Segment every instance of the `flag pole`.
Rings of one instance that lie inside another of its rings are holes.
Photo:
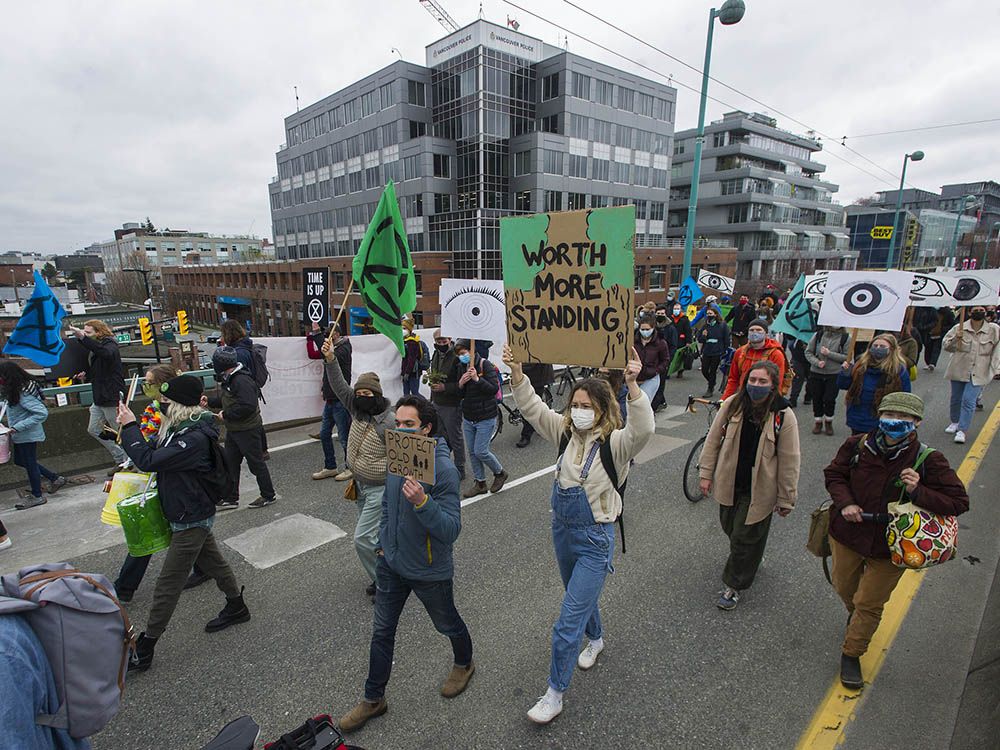
[[[338,316],[334,322],[334,325],[330,327],[330,331],[327,336],[327,342],[331,341],[334,329],[335,326],[339,326],[340,319],[347,304],[349,295],[351,294],[354,284],[354,278],[352,273],[350,282],[345,293],[343,301],[338,312]]]
[[[129,406],[134,397],[137,388],[139,376],[138,373],[133,375],[130,385],[126,402],[126,406]],[[121,436],[124,425],[119,425],[115,441],[119,446],[121,443]]]

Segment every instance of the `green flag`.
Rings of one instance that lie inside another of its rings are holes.
[[[400,214],[393,185],[390,180],[385,188],[353,262],[353,276],[366,307],[371,314],[374,327],[393,341],[402,356],[404,352],[403,335],[401,327],[403,316],[416,308],[416,285],[403,220]]]

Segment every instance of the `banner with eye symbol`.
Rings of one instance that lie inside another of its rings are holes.
[[[709,289],[721,295],[730,295],[734,292],[736,280],[711,271],[700,269],[698,275],[697,283],[701,286]]]
[[[965,306],[980,304],[996,304],[1000,295],[1000,270],[989,270],[985,271],[969,271],[935,274],[914,273],[910,295],[911,305],[918,307]]]
[[[503,280],[442,279],[439,291],[439,299],[441,303],[441,334],[454,339],[463,338],[492,341],[496,345],[507,340],[506,311]]]
[[[826,283],[818,320],[819,325],[899,331],[902,327],[908,305],[913,276],[911,272],[895,271],[831,271],[826,277]]]
[[[824,270],[816,270],[814,274],[806,275],[803,295],[807,300],[822,300],[826,285],[826,278],[830,271]]]

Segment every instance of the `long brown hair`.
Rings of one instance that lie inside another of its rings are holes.
[[[114,337],[113,331],[104,321],[97,319],[91,319],[84,322],[84,327],[89,326],[95,331],[96,338],[101,339],[105,339]]]
[[[592,429],[599,430],[602,439],[608,439],[613,431],[622,427],[620,411],[616,396],[612,391],[608,381],[602,378],[590,377],[576,383],[564,412],[564,431],[569,436],[572,431],[571,404],[576,392],[582,390],[586,392],[589,396],[595,412],[595,421]]]
[[[247,336],[246,331],[238,321],[230,318],[223,322],[220,331],[224,340],[227,345],[232,346]]]
[[[874,395],[872,406],[872,413],[877,415],[877,407],[884,395],[902,390],[901,371],[905,366],[905,361],[900,353],[896,337],[890,333],[883,333],[873,337],[868,349],[856,362],[851,371],[851,384],[847,392],[846,403],[851,406],[859,403],[864,381],[865,374],[869,368],[880,369],[880,379]],[[877,362],[870,354],[870,348],[877,341],[885,341],[889,346],[890,352],[881,362]]]
[[[776,364],[769,360],[759,360],[752,365],[743,381],[743,386],[740,390],[731,415],[749,415],[750,420],[759,426],[763,426],[767,415],[771,411],[773,403],[778,396],[778,390],[780,383],[780,371]],[[767,398],[760,402],[754,402],[750,397],[746,387],[746,383],[751,373],[756,370],[764,370],[768,373],[772,386],[771,392]]]

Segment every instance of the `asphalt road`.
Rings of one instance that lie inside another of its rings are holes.
[[[477,671],[466,693],[449,702],[437,692],[451,665],[451,646],[433,628],[416,598],[411,598],[399,626],[388,712],[350,739],[367,750],[422,748],[793,748],[837,675],[844,608],[823,577],[819,563],[804,548],[811,510],[825,498],[821,471],[847,434],[839,404],[836,437],[810,435],[811,409],[800,405],[803,453],[799,505],[787,519],[775,518],[764,564],[755,584],[732,613],[714,607],[727,548],[714,500],[689,503],[681,492],[681,474],[691,443],[705,431],[704,414],[678,414],[676,407],[658,415],[657,436],[630,478],[626,504],[627,555],[618,554],[602,599],[606,647],[594,670],[575,673],[561,716],[550,727],[534,727],[524,714],[546,687],[552,626],[563,595],[550,540],[549,472],[464,508],[463,530],[455,548],[457,605],[472,633]],[[366,582],[350,541],[357,510],[342,498],[343,484],[308,477],[322,465],[318,442],[273,452],[270,464],[281,501],[263,510],[242,509],[218,517],[216,537],[225,541],[297,514],[338,526],[348,534],[261,570],[226,546],[254,617],[250,622],[213,635],[202,630],[225,602],[210,583],[184,594],[149,672],[129,678],[122,713],[92,742],[97,750],[155,750],[199,747],[230,719],[249,713],[264,727],[264,739],[274,739],[316,713],[342,714],[360,697],[366,671],[372,607],[363,591]],[[948,747],[984,606],[998,563],[1000,512],[993,505],[1000,476],[994,454],[984,462],[971,488],[973,510],[962,519],[961,559],[927,575],[881,673],[865,694],[847,734],[847,748]],[[943,451],[957,468],[969,446],[955,446],[944,433],[948,393],[940,371],[919,378],[915,389],[927,399],[928,413],[920,438]],[[518,429],[507,425],[495,445],[513,481],[553,465],[555,449],[536,438],[528,450],[515,449]],[[122,544],[72,556],[77,566],[113,576],[125,552]],[[160,561],[155,557],[146,580],[128,609],[140,628],[146,618]],[[705,386],[696,372],[668,384],[669,403],[677,405]],[[255,535],[280,554],[285,539],[269,525]],[[992,410],[1000,389],[987,390],[985,411],[977,415],[970,442]],[[6,511],[15,541],[32,523]],[[302,440],[301,432],[272,436],[271,447]],[[243,482],[244,500],[253,499],[255,487],[247,475]],[[91,520],[97,508],[72,509]],[[31,557],[21,548],[18,565]]]

